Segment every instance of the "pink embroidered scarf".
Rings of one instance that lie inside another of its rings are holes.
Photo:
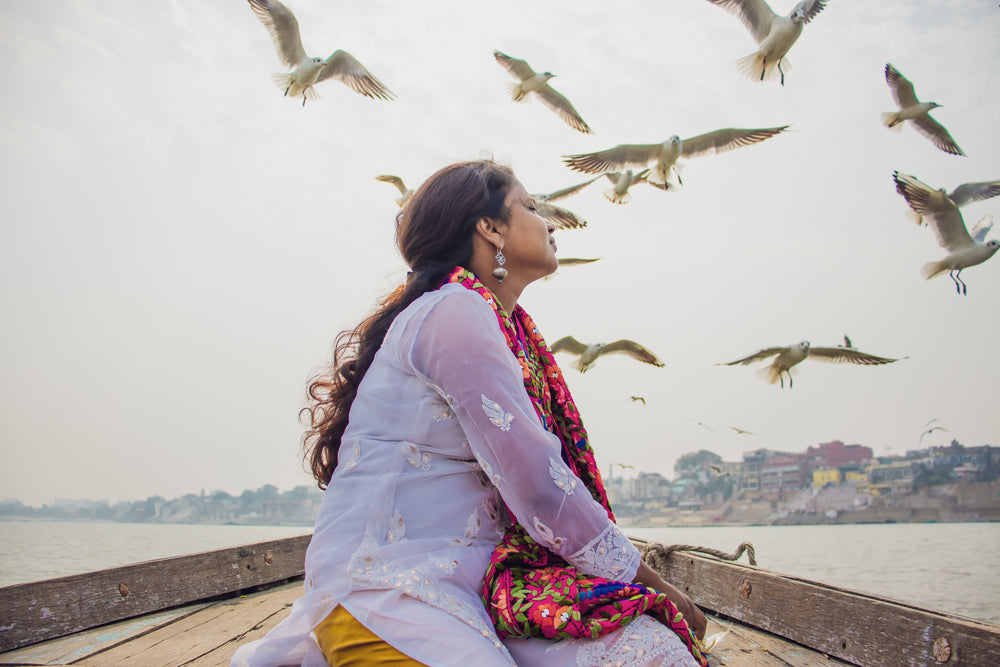
[[[708,666],[700,644],[667,595],[634,583],[614,581],[581,573],[566,561],[533,540],[521,525],[515,522],[494,550],[485,576],[481,595],[500,637],[571,638],[596,638],[617,630],[644,613],[654,617],[678,635],[701,665]],[[518,305],[509,316],[487,287],[470,271],[458,266],[444,282],[459,284],[480,294],[492,308],[509,346],[522,368],[525,388],[543,425],[561,439],[563,459],[614,521],[614,517],[581,418],[557,363],[530,316]]]

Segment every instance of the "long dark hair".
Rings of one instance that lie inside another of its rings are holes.
[[[321,489],[326,487],[336,467],[341,440],[348,423],[349,412],[358,388],[395,317],[422,294],[437,289],[446,276],[457,266],[467,266],[472,254],[475,225],[483,217],[506,221],[510,212],[503,204],[515,179],[510,169],[487,160],[454,163],[432,175],[415,193],[396,216],[396,241],[403,258],[411,268],[407,281],[382,301],[375,312],[353,329],[341,332],[336,339],[332,364],[329,369],[311,380],[308,389],[310,404],[302,411],[309,416],[310,428],[303,437],[304,455]]]

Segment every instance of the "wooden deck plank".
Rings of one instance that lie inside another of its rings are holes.
[[[162,559],[90,573],[7,587],[0,590],[0,653],[110,623],[288,579],[302,575],[304,568],[304,553],[312,535],[295,537],[166,559]]]
[[[674,553],[661,568],[667,581],[683,582],[680,586],[699,606],[852,663],[860,665],[935,665],[938,657],[948,656],[950,665],[1000,665],[1000,628],[993,624],[928,610],[880,597],[800,579],[744,565],[722,562],[695,555]]]
[[[161,667],[227,665],[237,647],[255,637],[264,628],[270,629],[286,616],[289,606],[303,593],[301,583],[297,582],[243,597],[216,603],[198,612],[129,641],[74,663],[82,667],[101,667],[141,665],[145,667]]]
[[[200,603],[163,612],[151,614],[114,624],[77,633],[38,644],[0,654],[0,666],[18,664],[45,665],[60,665],[84,658],[109,646],[113,646],[154,628],[201,609],[212,603]]]

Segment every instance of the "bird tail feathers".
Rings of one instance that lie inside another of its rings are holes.
[[[623,193],[617,193],[614,188],[612,188],[604,192],[604,196],[613,203],[618,204],[628,204],[631,200],[631,194],[627,191]]]
[[[782,372],[777,365],[773,363],[758,370],[757,373],[760,378],[771,384],[777,384],[781,379],[781,374]],[[790,376],[795,375],[799,370],[793,366],[785,371]]]
[[[885,112],[881,114],[882,122],[886,127],[895,131],[900,132],[902,128],[902,122],[900,121],[898,112]]]
[[[508,83],[506,86],[512,100],[516,102],[523,102],[528,98],[526,97],[527,93],[524,92],[520,83]]]
[[[304,89],[296,83],[294,81],[292,73],[273,73],[272,79],[276,86],[281,89],[286,97],[296,97],[302,94],[305,99],[313,101],[320,99],[319,95],[311,85]]]
[[[949,270],[946,262],[942,260],[943,261],[929,262],[924,265],[921,270],[921,276],[928,280]]]
[[[782,78],[782,73],[778,68],[779,62],[781,65],[781,69],[786,73],[792,69],[791,64],[788,59],[784,58],[777,60],[770,61],[765,64],[765,58],[760,52],[756,52],[736,61],[737,69],[746,77],[753,80],[774,80]]]

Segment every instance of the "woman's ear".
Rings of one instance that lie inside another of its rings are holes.
[[[503,247],[503,238],[499,223],[492,218],[484,216],[477,221],[476,226],[476,230],[477,234],[491,245],[499,249]]]

